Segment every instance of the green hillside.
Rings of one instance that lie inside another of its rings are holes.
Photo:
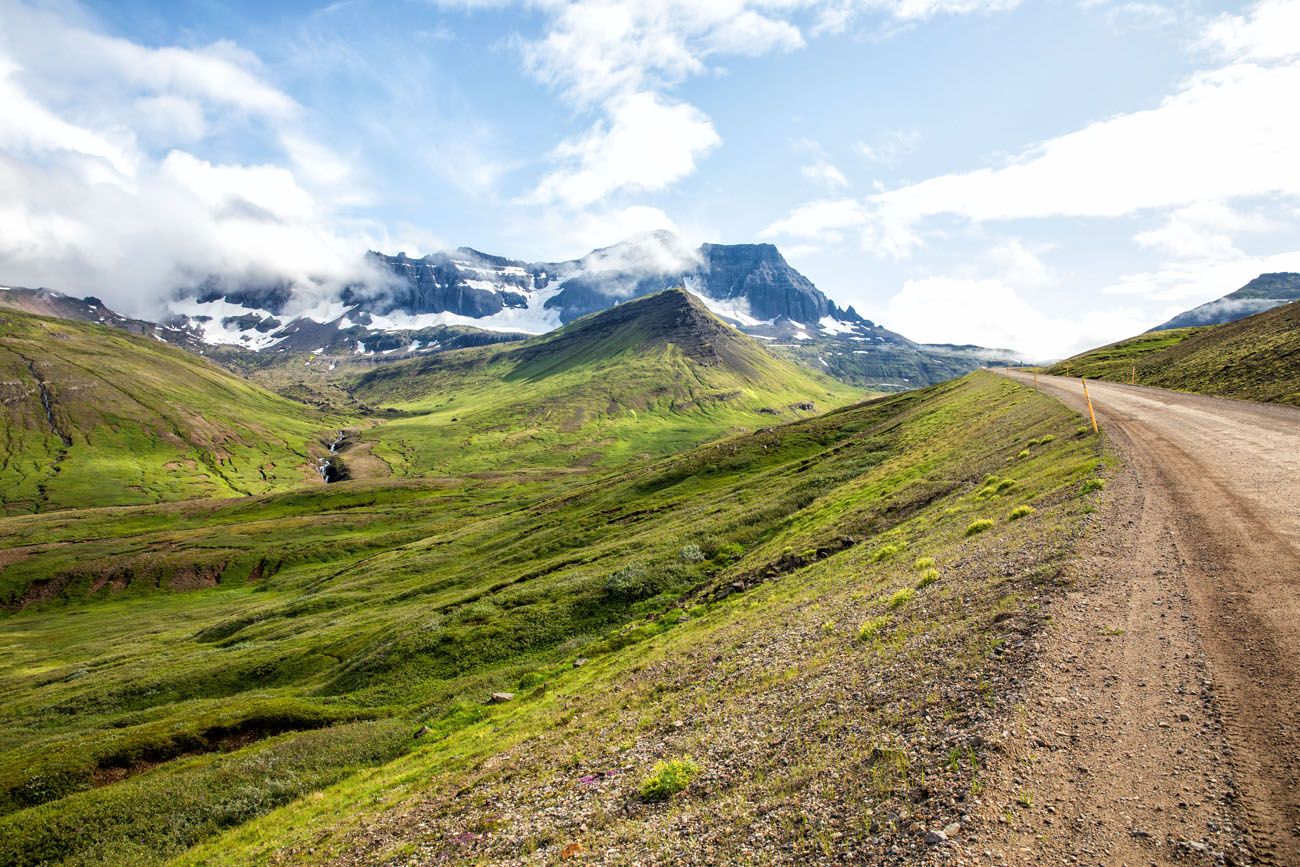
[[[93,324],[48,318],[9,310],[0,311],[0,416],[4,431],[0,446],[0,514],[74,507],[148,503],[197,497],[247,495],[283,489],[315,478],[313,455],[325,451],[319,442],[342,422],[251,384],[201,358],[156,340]]]
[[[1226,397],[1300,405],[1300,301],[1221,325],[1157,331],[1081,354],[1052,366],[1046,372],[1061,375],[1082,376],[1119,382],[1127,382]]]
[[[374,452],[401,474],[442,474],[527,467],[577,468],[615,466],[634,458],[663,456],[731,431],[759,428],[825,411],[864,396],[858,390],[772,356],[754,340],[720,321],[687,292],[671,289],[585,317],[560,330],[522,343],[461,350],[385,365],[347,384],[355,398],[377,408],[384,423],[373,432]]]
[[[978,794],[985,753],[980,725],[1004,700],[996,685],[1015,661],[1088,509],[1101,446],[1063,405],[1007,379],[981,375],[747,433],[597,477],[498,473],[416,481],[353,482],[274,496],[0,518],[7,614],[0,618],[0,842],[7,863],[152,864],[181,854],[191,863],[313,863],[345,855],[365,861],[557,860],[573,843],[617,860],[670,861],[706,847],[721,861],[741,861],[753,841],[775,841],[795,859],[836,858],[869,863]],[[550,351],[511,358],[512,369],[541,383],[587,364],[584,346],[558,335]],[[662,350],[702,377],[710,351],[701,344]],[[761,373],[765,358],[734,356]]]

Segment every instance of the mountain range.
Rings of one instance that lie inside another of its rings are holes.
[[[669,288],[683,288],[695,295],[715,314],[791,358],[818,367],[856,385],[896,390],[952,378],[984,364],[1019,360],[1011,351],[918,344],[861,316],[852,307],[842,308],[793,267],[773,244],[705,244],[693,248],[671,233],[656,231],[564,262],[532,262],[492,255],[466,247],[416,258],[370,251],[364,258],[374,279],[342,287],[335,299],[306,310],[287,283],[225,286],[212,279],[172,298],[164,339],[182,338],[255,350],[342,356],[377,356],[423,354],[480,343],[500,342],[548,332],[590,313]]]

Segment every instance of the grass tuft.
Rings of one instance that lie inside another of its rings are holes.
[[[937,565],[933,557],[925,556],[917,559],[913,564],[913,568],[919,570],[924,570],[931,569]]]
[[[994,527],[995,523],[992,519],[978,519],[970,524],[966,529],[965,535],[969,537],[982,533]]]
[[[1032,514],[1036,511],[1033,507],[1026,505],[1020,505],[1011,510],[1008,516],[1009,520],[1014,521]]]
[[[701,770],[700,766],[690,755],[685,757],[658,762],[647,777],[640,783],[639,794],[644,801],[663,801],[686,789]]]
[[[887,603],[887,607],[891,610],[896,610],[903,607],[915,597],[915,590],[909,587],[898,590],[890,596]]]
[[[914,586],[919,590],[929,586],[937,581],[940,576],[940,572],[934,568],[927,568],[922,574]]]
[[[882,615],[865,621],[859,628],[857,635],[857,640],[861,642],[870,642],[877,638],[882,630],[888,623],[889,618]]]

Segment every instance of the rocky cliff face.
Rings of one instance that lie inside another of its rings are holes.
[[[860,321],[855,312],[851,316],[838,308],[803,275],[788,264],[775,246],[770,244],[752,244],[730,245],[705,244],[700,249],[702,263],[696,274],[703,295],[716,299],[743,299],[749,307],[750,315],[759,320],[770,320],[784,318],[798,322],[816,322],[827,316],[837,320]]]

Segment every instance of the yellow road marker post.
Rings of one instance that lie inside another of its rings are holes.
[[[1086,378],[1081,377],[1081,381],[1085,398],[1088,406],[1091,422],[1095,433],[1099,433],[1098,423],[1095,414],[1086,383]]]
[[[1136,368],[1134,363],[1131,367],[1131,377],[1130,384],[1136,385]]]

